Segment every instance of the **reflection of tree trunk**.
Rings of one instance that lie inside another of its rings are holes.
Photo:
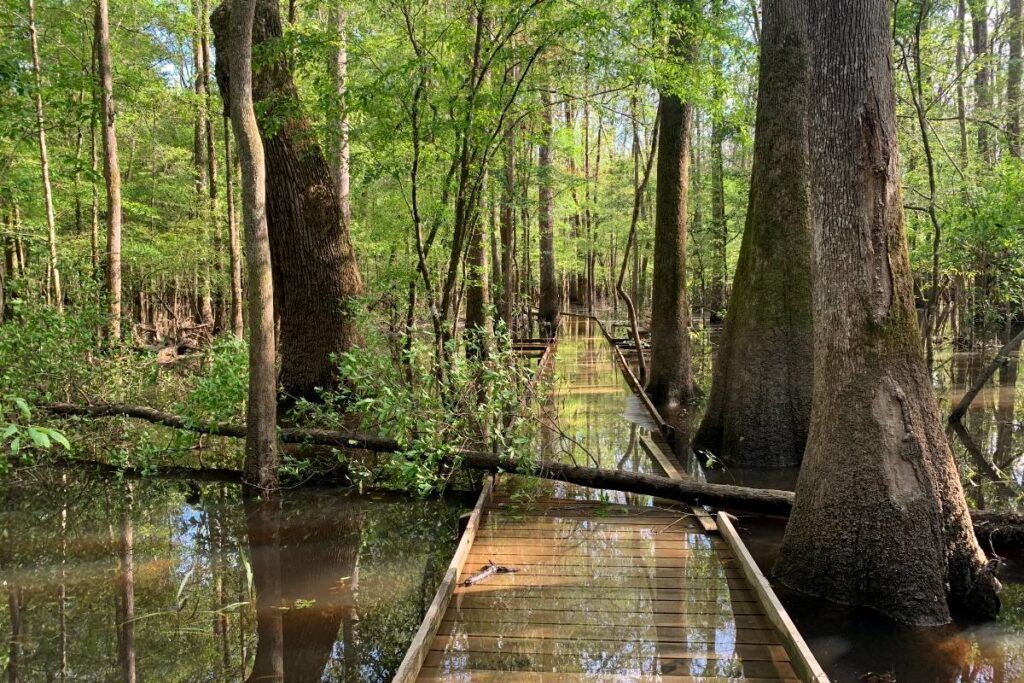
[[[132,482],[125,482],[124,508],[122,512],[119,565],[118,570],[118,592],[119,596],[117,613],[118,623],[118,653],[122,674],[122,678],[125,683],[134,683],[136,679],[135,644],[134,633],[135,604],[134,595],[134,564],[133,487]]]
[[[254,669],[246,681],[282,681],[284,674],[281,582],[280,561],[280,500],[276,498],[258,499],[247,497],[244,501],[246,513],[247,535],[250,551],[250,560],[256,596],[257,642]]]
[[[59,647],[59,680],[66,681],[68,664],[67,657],[66,599],[66,569],[67,547],[67,521],[68,517],[67,492],[68,475],[65,471],[61,475],[61,506],[59,530],[60,576],[58,591]]]
[[[362,518],[357,509],[343,515],[334,505],[321,518],[311,519],[305,516],[289,519],[287,510],[282,511],[280,503],[246,501],[248,534],[256,592],[258,641],[255,668],[248,681],[290,681],[301,682],[319,680],[330,657],[343,622],[349,633],[343,633],[347,663],[354,638],[358,553],[360,548]],[[341,679],[353,678],[350,670]]]
[[[977,443],[970,434],[969,430],[960,422],[949,424],[950,431],[956,435],[983,475],[992,482],[996,484],[1006,493],[1011,496],[1017,495],[1014,489],[1007,484],[1004,477],[986,457]]]
[[[225,566],[223,549],[224,543],[223,517],[225,506],[226,491],[223,485],[218,488],[216,508],[207,517],[211,559],[211,571],[214,591],[213,602],[214,617],[213,622],[213,633],[221,648],[222,664],[223,669],[226,673],[230,665],[230,652],[228,644],[228,621],[227,616],[223,610],[226,604],[225,598],[224,579]]]
[[[997,431],[996,446],[993,459],[997,467],[1003,467],[1013,456],[1012,447],[1014,431],[1014,412],[1016,396],[1016,386],[1019,363],[1018,353],[1020,348],[1019,341],[1016,346],[1009,350],[1009,357],[999,371],[999,377],[998,406],[996,411]]]
[[[20,589],[17,585],[11,585],[8,590],[8,599],[11,635],[9,641],[9,653],[7,670],[9,683],[17,683],[19,679],[18,672],[18,663],[21,652],[21,639],[22,631],[21,608],[23,604]]]

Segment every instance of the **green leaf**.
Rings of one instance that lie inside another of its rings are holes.
[[[13,400],[20,411],[23,419],[27,420],[31,419],[31,410],[27,403],[24,399],[17,397],[16,396]]]
[[[16,437],[11,441],[10,446],[10,450],[12,454],[18,454],[20,450],[21,442],[20,437]]]
[[[42,431],[34,427],[28,427],[27,432],[36,446],[45,449],[49,449],[51,445],[51,441],[48,435]]]
[[[0,441],[5,441],[13,436],[18,433],[18,429],[17,425],[13,424],[9,424],[3,433],[0,437]]]
[[[47,432],[51,439],[67,450],[71,450],[71,445],[65,435],[58,430],[48,429]]]

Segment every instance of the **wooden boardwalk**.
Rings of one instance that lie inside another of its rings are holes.
[[[689,507],[558,483],[505,475],[488,481],[442,587],[395,681],[450,681],[775,681],[826,680],[726,518],[714,519]],[[614,355],[605,341],[595,363],[590,358],[598,328],[588,324],[583,333],[589,346],[556,353],[556,396],[566,391],[574,402],[557,404],[561,416],[584,408],[588,416],[603,415],[601,423],[628,418],[629,410],[620,406],[631,390],[615,367]],[[587,457],[610,458],[668,476],[685,476],[657,442],[664,443],[657,432],[642,428],[626,445],[616,441],[607,453],[594,455],[599,445],[609,446],[607,433],[580,440],[592,448]],[[490,563],[517,570],[493,575],[469,586],[464,582]],[[619,400],[621,419],[606,410],[609,400]],[[561,366],[566,359],[597,369],[581,374],[578,366]],[[583,392],[571,391],[580,378]],[[637,428],[613,423],[616,430]],[[552,436],[541,439],[550,450]]]

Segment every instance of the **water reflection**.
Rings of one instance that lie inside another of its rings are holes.
[[[244,502],[234,486],[216,485],[193,488],[181,483],[107,480],[72,471],[37,470],[0,482],[3,506],[0,580],[6,599],[0,613],[8,682],[46,680],[117,680],[388,681],[400,662],[455,548],[458,515],[467,501],[414,501],[385,497],[360,497],[337,491],[302,490],[270,503]]]
[[[617,681],[646,676],[678,680],[702,680],[706,677],[779,679],[795,676],[785,654],[724,540],[707,537],[687,510],[645,497],[502,475],[468,560],[463,579],[490,561],[520,570],[457,589],[421,673],[421,680],[450,681],[493,680],[580,680],[591,677]],[[662,472],[642,445],[657,429],[621,374],[615,355],[598,326],[589,320],[564,317],[556,350],[554,388],[537,444],[544,458],[640,472]]]

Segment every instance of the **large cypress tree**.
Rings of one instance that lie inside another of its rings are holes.
[[[647,390],[654,402],[665,407],[671,407],[691,399],[693,391],[690,355],[689,326],[689,307],[686,290],[686,249],[688,226],[687,216],[690,155],[694,111],[693,104],[671,89],[664,88],[660,96],[660,112],[661,120],[658,142],[656,175],[657,179],[651,327],[651,357],[650,376]],[[681,67],[693,64],[698,57],[691,24],[696,10],[692,0],[677,0],[674,4],[674,29],[669,41],[670,53]]]
[[[279,318],[280,382],[286,403],[298,398],[317,399],[317,388],[333,386],[335,379],[333,356],[351,349],[358,341],[354,315],[355,298],[362,294],[363,286],[350,237],[340,194],[329,165],[298,103],[298,94],[285,50],[274,50],[271,59],[258,62],[253,72],[253,99],[260,109],[260,131],[266,151],[267,207],[274,280],[275,310]],[[229,92],[230,29],[233,1],[225,0],[210,17],[217,48],[217,80],[223,95]],[[283,37],[280,10],[276,0],[256,0],[253,46],[266,46]]]
[[[808,105],[809,57],[805,0],[766,0],[764,4],[754,158],[746,225],[723,334],[716,357],[709,404],[693,444],[732,464],[766,467],[798,465],[803,455],[810,415],[812,357],[809,188],[806,114]]]
[[[871,607],[901,621],[923,625],[948,622],[952,605],[991,615],[999,610],[998,586],[974,535],[958,473],[944,433],[921,348],[904,225],[896,133],[895,98],[891,56],[891,2],[887,0],[832,0],[808,3],[808,33],[811,38],[811,100],[809,118],[812,236],[814,375],[810,431],[792,513],[775,571],[777,578],[793,588],[841,603]]]

